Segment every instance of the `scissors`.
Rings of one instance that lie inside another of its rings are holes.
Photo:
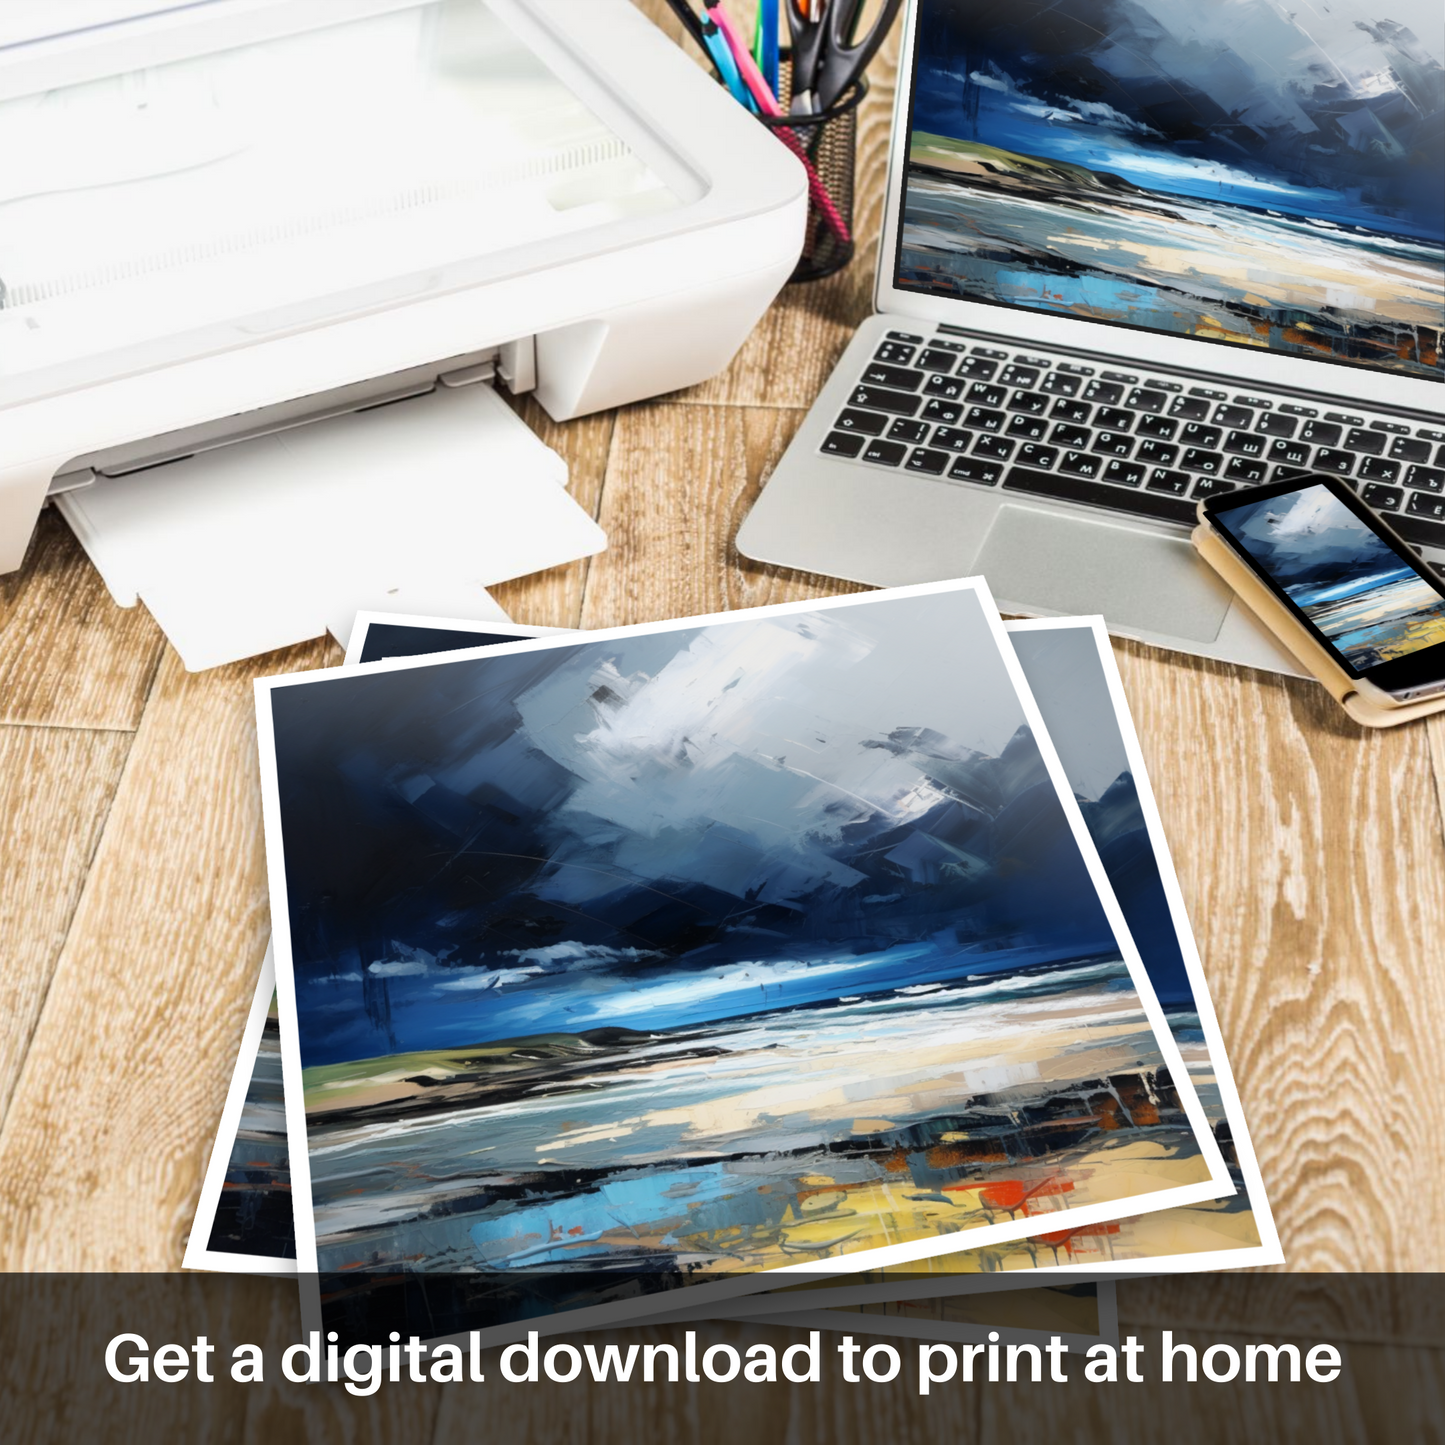
[[[884,0],[874,23],[862,39],[855,38],[865,0],[787,0],[787,12],[792,44],[793,99],[790,109],[793,114],[825,111],[856,81],[878,50],[901,6],[901,0]]]

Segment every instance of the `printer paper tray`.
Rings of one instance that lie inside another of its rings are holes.
[[[143,599],[191,671],[217,666],[331,632],[345,644],[356,611],[370,609],[485,619],[502,615],[485,591],[486,586],[595,553],[605,547],[605,534],[565,490],[566,464],[525,426],[488,385],[453,388],[267,435],[64,493],[54,499],[123,607]]]

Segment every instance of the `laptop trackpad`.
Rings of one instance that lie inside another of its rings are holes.
[[[973,569],[983,574],[1004,611],[1009,603],[1065,614],[1102,613],[1110,625],[1170,635],[1202,643],[1216,639],[1232,601],[1232,593],[1196,555],[1189,541],[1162,536],[1149,536],[1125,527],[1023,506],[1004,505],[989,532]]]

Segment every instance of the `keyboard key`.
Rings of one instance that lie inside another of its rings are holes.
[[[1341,427],[1325,422],[1311,420],[1306,423],[1300,434],[1299,440],[1325,446],[1336,446],[1342,435]]]
[[[1146,468],[1134,462],[1115,459],[1108,462],[1103,473],[1104,480],[1112,483],[1133,487],[1139,485],[1144,479]]]
[[[857,386],[849,399],[850,406],[865,408],[897,415],[912,416],[916,414],[921,403],[917,395],[871,386]]]
[[[917,447],[908,457],[907,470],[933,475],[943,475],[951,458],[948,452]]]
[[[1066,451],[1060,465],[1060,470],[1073,475],[1090,478],[1097,477],[1102,471],[1104,463],[1101,458],[1077,451]]]
[[[843,431],[854,431],[869,435],[881,435],[888,425],[888,418],[882,415],[854,410],[845,410],[835,422],[835,429]]]
[[[1429,441],[1445,443],[1445,432],[1423,427],[1416,430],[1416,436]]]
[[[1041,390],[1049,394],[1068,397],[1076,396],[1082,383],[1079,377],[1056,369],[1044,378]]]
[[[925,341],[923,336],[896,330],[891,330],[886,333],[888,339],[916,345]]]
[[[1396,435],[1409,436],[1410,432],[1409,426],[1399,423],[1386,421],[1377,419],[1370,422],[1371,429]]]
[[[1140,444],[1135,455],[1137,460],[1150,465],[1169,466],[1173,464],[1178,454],[1178,447],[1154,440],[1146,440]]]
[[[1060,399],[1055,402],[1050,413],[1053,418],[1074,423],[1082,424],[1088,421],[1092,413],[1092,407],[1084,402],[1067,399]]]
[[[1002,350],[980,346],[975,346],[971,348],[973,356],[1002,360],[1008,360],[1008,353]],[[958,344],[958,349],[962,351],[962,346]]]
[[[997,432],[1002,430],[1005,420],[1005,415],[1002,411],[992,410],[979,406],[970,406],[964,415],[964,424],[982,431]]]
[[[1005,387],[977,382],[968,389],[966,400],[975,404],[991,407],[1001,406],[1008,394]]]
[[[1040,373],[1038,367],[1011,364],[1005,367],[999,378],[1000,383],[1009,386],[1031,388],[1036,384]]]
[[[1140,417],[1136,426],[1136,434],[1169,441],[1175,436],[1180,423],[1167,417],[1147,415]]]
[[[1218,401],[1223,401],[1228,399],[1227,393],[1212,389],[1196,386],[1190,388],[1189,396]]]
[[[1377,430],[1351,429],[1345,436],[1344,447],[1352,451],[1377,456],[1384,452],[1387,437]]]
[[[1211,410],[1210,403],[1201,397],[1191,396],[1179,396],[1174,398],[1169,409],[1169,415],[1184,420],[1198,422],[1207,418]]]
[[[936,336],[929,342],[930,346],[936,349],[947,350],[958,356],[962,355],[969,349],[964,343]],[[984,351],[980,348],[974,348],[974,351],[986,355],[1003,354]]]
[[[1364,419],[1358,416],[1336,412],[1326,412],[1324,417],[1327,421],[1339,423],[1346,426],[1364,426]]]
[[[1040,370],[1045,369],[1052,363],[1047,359],[1020,353],[1014,356],[1014,362],[1019,365],[1036,368]]]
[[[924,370],[949,374],[953,372],[958,362],[958,356],[951,351],[930,347],[922,352],[917,358],[916,365]]]
[[[1375,457],[1368,457],[1362,460],[1358,474],[1361,479],[1380,482],[1392,483],[1397,480],[1400,467],[1398,462]]]
[[[863,434],[833,431],[826,436],[820,449],[825,453],[847,457],[857,457],[865,444],[866,438]]]
[[[931,444],[955,452],[962,452],[967,450],[977,434],[971,431],[952,427],[941,426],[935,429]]]
[[[885,341],[874,354],[874,360],[895,365],[907,365],[913,362],[915,351],[914,346],[892,341]]]
[[[1212,426],[1206,426],[1191,422],[1183,427],[1179,440],[1184,444],[1200,447],[1213,448],[1218,445],[1222,434],[1219,428]]]
[[[1174,470],[1157,468],[1152,471],[1147,485],[1149,490],[1168,493],[1175,495],[1183,495],[1188,489],[1191,480],[1187,474]]]
[[[1184,499],[1146,491],[1121,488],[1081,476],[1035,471],[1019,466],[1010,469],[1004,483],[1005,489],[1100,506],[1121,513],[1147,516],[1184,523],[1195,521],[1195,505]]]
[[[888,439],[899,440],[912,444],[922,443],[927,437],[930,429],[926,421],[898,417],[887,430]]]
[[[1268,468],[1262,460],[1236,456],[1227,463],[1223,474],[1232,481],[1248,483],[1256,483],[1264,481]],[[1201,494],[1196,491],[1196,496]]]
[[[1051,468],[1058,459],[1058,451],[1054,447],[1025,444],[1019,451],[1018,460],[1022,465],[1043,469]]]
[[[1135,418],[1133,413],[1121,408],[1106,406],[1100,406],[1096,412],[1094,418],[1094,425],[1116,432],[1125,432],[1129,431]]]
[[[1203,477],[1196,481],[1190,495],[1196,499],[1206,498],[1235,490],[1234,484],[1214,477]],[[1245,463],[1249,465],[1259,465],[1251,463]],[[1263,468],[1261,464],[1261,473]]]
[[[1008,410],[1033,415],[1042,415],[1048,408],[1048,397],[1039,392],[1017,391],[1008,402]]]
[[[1255,414],[1252,409],[1238,405],[1222,404],[1215,409],[1213,420],[1218,425],[1231,428],[1248,428],[1253,421]]]
[[[963,407],[934,397],[926,402],[921,415],[929,421],[951,424],[955,423],[962,417]]]
[[[955,460],[949,472],[949,477],[987,485],[995,485],[1003,472],[1003,467],[998,463],[969,457]]]
[[[1310,448],[1301,442],[1278,438],[1271,442],[1268,456],[1270,460],[1292,468],[1303,468],[1309,463]]]
[[[1345,476],[1351,473],[1355,458],[1351,452],[1325,447],[1317,449],[1314,460],[1314,466],[1319,470]]]
[[[1364,487],[1361,493],[1362,500],[1369,506],[1380,511],[1398,509],[1404,493],[1399,488],[1378,484],[1371,484]]]
[[[957,374],[974,380],[988,381],[992,379],[998,370],[997,361],[974,355],[965,359],[959,364]]]
[[[1177,393],[1183,391],[1180,383],[1152,378],[1145,378],[1145,387],[1155,389],[1162,392]]]
[[[1048,422],[1043,418],[1032,416],[1015,416],[1008,424],[1007,435],[1034,441],[1041,440],[1048,430]]]
[[[1264,453],[1267,439],[1260,434],[1243,431],[1231,431],[1225,440],[1223,449],[1228,453],[1246,457],[1261,457]]]
[[[1411,492],[1405,509],[1411,516],[1426,517],[1437,520],[1445,519],[1445,495],[1436,495],[1419,492]]]
[[[1094,379],[1089,382],[1084,392],[1084,398],[1089,401],[1113,405],[1124,395],[1124,387],[1120,384],[1099,379]]]
[[[1094,375],[1094,369],[1090,367],[1066,362],[1059,362],[1056,369],[1062,372],[1071,373],[1077,376],[1086,378]]]
[[[1087,447],[1090,439],[1090,434],[1086,429],[1061,423],[1056,425],[1049,440],[1063,446],[1077,449]]]
[[[1406,485],[1412,488],[1438,493],[1445,489],[1445,470],[1438,468],[1419,466],[1410,466],[1406,472],[1405,481]]]
[[[1223,470],[1223,457],[1219,453],[1196,447],[1192,447],[1185,450],[1180,460],[1180,466],[1189,470],[1203,473],[1207,475],[1216,475]]]
[[[972,456],[983,457],[999,460],[1007,460],[1013,451],[1015,443],[1004,438],[984,435],[978,438],[973,447]]]
[[[1105,380],[1123,383],[1127,385],[1132,385],[1137,382],[1138,378],[1132,374],[1118,372],[1110,370],[1105,370],[1100,374]]]
[[[1438,548],[1445,548],[1445,525],[1422,517],[1411,516],[1404,513],[1395,513],[1390,519],[1391,526],[1407,541],[1417,545],[1427,545]]]
[[[1105,454],[1120,457],[1128,457],[1133,449],[1133,440],[1127,436],[1111,432],[1099,432],[1094,439],[1091,450]]]
[[[1282,403],[1279,409],[1283,412],[1297,417],[1312,418],[1318,416],[1317,410],[1292,403]]]
[[[936,396],[951,400],[961,397],[966,387],[965,381],[957,377],[952,377],[936,372],[929,375],[923,390],[930,396]]]
[[[1440,467],[1445,467],[1445,445],[1441,445],[1437,451],[1434,461],[1435,466]]]
[[[1135,410],[1150,413],[1161,412],[1169,398],[1164,392],[1148,388],[1135,388],[1128,396],[1126,405]]]
[[[1292,438],[1298,427],[1298,422],[1293,416],[1267,413],[1258,417],[1255,430],[1266,436],[1286,438]]]
[[[1429,442],[1397,437],[1392,440],[1388,452],[1390,458],[1407,462],[1428,462],[1431,449]]]
[[[922,371],[893,366],[878,362],[873,362],[866,367],[861,378],[864,383],[906,390],[917,390],[923,383],[924,375]]]
[[[1270,409],[1273,404],[1270,400],[1250,395],[1237,395],[1232,399],[1236,405],[1254,408]]]
[[[875,438],[869,441],[862,455],[863,460],[886,466],[899,466],[903,461],[908,449],[904,444]]]

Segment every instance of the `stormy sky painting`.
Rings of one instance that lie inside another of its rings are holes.
[[[1354,667],[1361,671],[1429,647],[1445,644],[1445,597],[1322,485],[1317,485],[1219,512],[1216,518]]]
[[[1445,296],[1445,32],[1435,0],[1341,0],[1328,6],[1260,0],[922,0],[897,284],[905,288],[1034,308],[1440,379]]]
[[[964,586],[365,673],[276,683],[264,697],[274,743],[318,1265],[324,1276],[624,1270],[633,1289],[799,1264],[978,1230],[980,1244],[1021,1223],[1042,1230],[1088,1205],[1146,1207],[1216,1192],[1180,1080],[1172,1079],[1013,687],[977,592]],[[455,1289],[428,1316],[462,1329],[475,1312]]]

